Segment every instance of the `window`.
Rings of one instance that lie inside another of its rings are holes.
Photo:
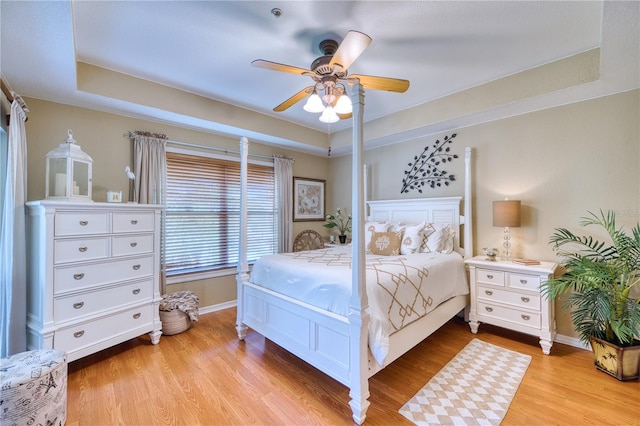
[[[240,161],[173,152],[167,152],[167,192],[166,197],[164,255],[167,276],[218,270],[237,266],[240,234]],[[277,249],[277,209],[275,203],[275,180],[273,166],[249,163],[247,191],[248,237],[247,256],[250,263],[264,255],[274,253]]]

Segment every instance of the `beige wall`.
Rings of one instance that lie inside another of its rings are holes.
[[[618,212],[618,221],[629,228],[640,218],[640,132],[638,124],[640,113],[640,90],[624,93],[481,124],[366,151],[364,161],[370,165],[370,199],[387,199],[458,195],[463,193],[463,154],[465,145],[474,148],[473,175],[475,253],[484,246],[501,247],[502,230],[491,225],[491,202],[505,197],[521,199],[523,204],[523,226],[512,230],[515,255],[548,259],[555,258],[547,242],[554,228],[561,226],[577,230],[579,219],[589,210],[612,209]],[[78,143],[94,160],[94,201],[105,201],[106,189],[121,189],[126,193],[128,183],[123,167],[132,164],[131,143],[123,135],[130,130],[144,130],[168,134],[170,139],[237,150],[238,140],[183,128],[34,99],[26,99],[31,111],[27,122],[28,148],[28,200],[44,197],[44,180],[45,154],[65,139],[67,129],[71,128]],[[252,143],[251,151],[263,154],[280,153],[295,157],[294,176],[327,180],[327,210],[332,211],[339,207],[347,207],[351,212],[351,156],[325,158]],[[459,134],[451,147],[461,156],[447,169],[458,179],[448,188],[400,194],[401,180],[413,157],[436,139],[453,132]],[[197,292],[204,307],[223,303],[236,299],[234,276],[171,285],[168,291],[187,289]],[[566,313],[558,311],[558,332],[565,335],[575,335]],[[304,229],[314,229],[327,236],[323,222],[295,222],[294,235]]]
[[[172,140],[223,148],[235,151],[239,150],[239,139],[234,139],[174,126],[50,102],[36,99],[24,98],[30,110],[29,118],[26,124],[28,160],[28,200],[43,199],[45,192],[45,158],[47,153],[56,147],[66,139],[67,129],[72,129],[77,144],[93,159],[93,201],[106,201],[106,193],[108,189],[122,190],[124,199],[128,198],[128,180],[124,171],[125,166],[132,166],[132,142],[123,136],[129,131],[142,130],[165,134]],[[170,285],[166,291],[189,290],[193,291],[200,297],[200,305],[204,307],[236,300],[235,276],[231,276]],[[287,155],[294,158],[293,173],[298,176],[324,180],[328,174],[329,159],[258,144],[254,144],[250,142],[250,152],[267,155],[275,153]],[[313,229],[326,234],[321,222],[294,222],[294,235],[305,229]]]
[[[499,120],[366,151],[365,162],[371,166],[369,199],[391,199],[463,195],[464,147],[474,148],[473,175],[474,253],[487,246],[502,248],[502,229],[492,227],[491,202],[506,197],[522,200],[523,210],[522,227],[512,229],[513,252],[517,256],[547,259],[556,258],[547,242],[555,227],[565,227],[579,232],[579,219],[589,211],[616,210],[619,223],[628,229],[640,220],[640,134],[638,118],[640,114],[640,89],[624,93]],[[426,190],[400,195],[401,182],[409,162],[437,139],[454,132],[458,134],[451,146],[460,157],[448,169],[458,180],[446,189]],[[351,155],[331,159],[329,187],[340,187],[341,191],[330,191],[330,206],[351,206]],[[559,334],[575,335],[568,316],[556,307]]]

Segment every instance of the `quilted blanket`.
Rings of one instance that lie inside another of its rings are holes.
[[[459,254],[420,253],[411,255],[389,256],[366,255],[366,279],[370,313],[369,346],[377,362],[382,366],[388,352],[389,336],[394,332],[429,313],[441,303],[455,296],[468,294],[469,290],[463,260]],[[339,246],[334,248],[264,256],[254,264],[250,278],[251,282],[309,304],[343,316],[348,315],[348,303],[351,292],[352,262],[350,246]]]

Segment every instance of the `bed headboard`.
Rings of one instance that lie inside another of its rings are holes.
[[[457,231],[454,240],[454,246],[457,252],[466,257],[471,257],[470,243],[461,244],[460,236],[465,234],[462,227],[465,223],[465,216],[460,214],[461,208],[462,196],[450,197],[389,200],[366,201],[369,208],[369,213],[368,220],[380,222],[403,222],[409,224],[415,224],[424,221],[428,223],[445,223],[449,224]],[[465,247],[469,248],[469,252],[467,254]]]

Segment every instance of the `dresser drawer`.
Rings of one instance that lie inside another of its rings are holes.
[[[153,320],[153,305],[146,305],[113,314],[97,319],[62,328],[55,332],[53,345],[55,349],[63,350],[67,352],[73,352],[109,339],[147,325],[152,324]]]
[[[73,291],[90,288],[103,284],[112,284],[117,282],[137,279],[153,275],[153,255],[131,259],[127,259],[82,265],[75,265],[67,267],[56,267],[54,271],[54,294],[58,294]]]
[[[141,234],[139,235],[121,235],[112,237],[112,253],[113,257],[139,254],[152,253],[154,248],[154,238],[153,234]]]
[[[81,317],[97,313],[104,310],[116,308],[120,305],[127,304],[142,303],[146,301],[151,302],[153,294],[153,278],[143,281],[115,287],[110,287],[64,297],[56,297],[54,300],[54,320],[60,322],[72,320]]]
[[[150,212],[113,212],[113,232],[116,233],[143,232],[154,232],[154,213]]]
[[[526,294],[499,288],[478,285],[477,296],[478,300],[485,301],[489,303],[502,303],[534,310],[540,311],[541,307],[541,300],[539,294]]]
[[[478,301],[478,314],[481,320],[485,318],[494,318],[498,320],[514,323],[539,330],[541,326],[541,315],[536,312],[530,312],[514,308],[510,308]]]
[[[109,243],[110,241],[108,237],[101,237],[97,238],[62,240],[59,239],[54,241],[54,263],[58,264],[62,263],[102,259],[109,257]]]
[[[505,273],[501,271],[490,270],[486,269],[480,269],[480,268],[476,270],[476,280],[479,282],[497,285],[504,286],[505,282]]]
[[[508,286],[513,288],[522,289],[539,292],[539,289],[541,281],[540,276],[520,274],[515,274],[511,273],[509,276]]]
[[[70,212],[66,213],[59,213],[55,215],[55,236],[72,236],[96,234],[104,234],[109,232],[109,213],[105,212]]]

